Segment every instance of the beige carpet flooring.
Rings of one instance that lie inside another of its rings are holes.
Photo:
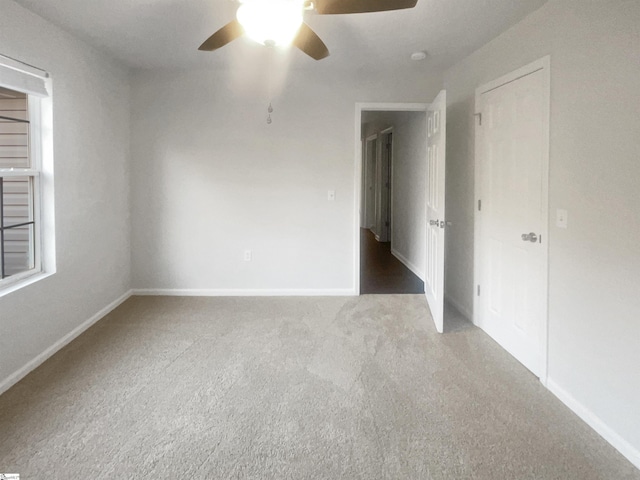
[[[460,325],[445,335],[435,333],[423,295],[400,295],[351,298],[132,298],[0,397],[0,471],[22,473],[22,479],[328,479],[484,479],[491,480],[516,479],[640,479],[640,472],[543,388],[533,376],[476,327]]]

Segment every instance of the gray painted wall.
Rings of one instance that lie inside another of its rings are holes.
[[[400,79],[391,73],[374,78],[348,73],[329,72],[320,68],[295,72],[283,80],[281,93],[273,98],[273,124],[266,124],[266,110],[270,99],[262,87],[264,81],[252,72],[195,71],[135,73],[133,83],[132,213],[133,217],[134,287],[141,289],[182,289],[262,291],[353,292],[354,283],[354,236],[359,219],[355,213],[355,102],[419,102],[434,98],[442,83],[438,76],[426,81],[419,73],[408,73]],[[243,251],[251,248],[254,260],[243,262]],[[327,201],[327,191],[336,190],[336,201]],[[243,77],[242,86],[232,79]]]
[[[393,253],[400,259],[423,280],[425,275],[426,213],[426,113],[416,112],[401,112],[396,114],[394,122],[393,181],[393,214],[394,230],[392,246]]]
[[[57,274],[0,298],[0,386],[13,374],[130,289],[129,156],[129,80],[127,72],[109,59],[14,3],[7,0],[0,2],[0,52],[50,71],[53,81],[53,100]]]

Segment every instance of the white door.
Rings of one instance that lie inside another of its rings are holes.
[[[427,129],[427,217],[426,250],[425,294],[438,332],[442,333],[444,329],[444,251],[445,219],[445,179],[446,157],[446,93],[443,89],[428,108]]]
[[[478,119],[476,128],[477,180],[478,203],[476,207],[477,243],[476,258],[477,264],[476,323],[538,377],[545,376],[547,264],[547,212],[549,105],[548,62],[541,67],[536,64],[479,89],[476,96]]]
[[[365,185],[364,200],[364,227],[373,230],[375,225],[375,204],[376,158],[377,134],[366,139],[365,160],[365,169],[364,181]]]
[[[379,164],[380,174],[378,189],[379,194],[379,218],[377,218],[378,225],[377,232],[379,242],[389,242],[390,238],[391,220],[390,216],[391,210],[390,204],[391,200],[391,187],[392,181],[391,177],[392,161],[392,132],[382,134],[379,145],[380,153],[380,160]]]

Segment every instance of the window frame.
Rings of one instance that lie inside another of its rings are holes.
[[[55,273],[55,242],[53,188],[52,104],[51,81],[47,73],[41,76],[49,95],[45,97],[39,96],[4,82],[0,79],[0,86],[27,95],[27,108],[29,117],[29,143],[28,152],[30,164],[28,168],[0,168],[0,178],[21,177],[31,179],[30,216],[33,226],[32,242],[29,246],[33,256],[33,268],[0,279],[0,297],[22,288]],[[25,75],[34,75],[26,70]]]

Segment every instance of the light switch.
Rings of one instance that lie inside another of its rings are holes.
[[[560,228],[564,228],[566,229],[568,225],[568,213],[566,210],[562,209],[557,209],[556,222],[556,226]]]
[[[329,190],[328,193],[328,200],[331,201],[335,201],[335,196],[336,194],[334,190]]]

